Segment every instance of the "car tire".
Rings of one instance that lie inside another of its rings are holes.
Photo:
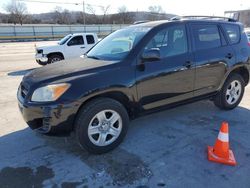
[[[35,61],[40,65],[43,66],[47,65],[48,62],[43,62],[39,60]]]
[[[57,54],[49,56],[48,60],[48,64],[50,64],[63,60],[63,57],[60,55]]]
[[[231,110],[238,106],[241,101],[244,94],[245,87],[245,83],[242,77],[238,74],[231,74],[225,82],[220,92],[216,95],[214,100],[214,104],[221,109],[226,110]]]
[[[115,100],[108,98],[98,98],[91,101],[84,106],[82,108],[78,113],[75,123],[75,130],[77,139],[80,146],[89,152],[95,154],[100,154],[105,153],[117,147],[122,141],[127,133],[129,121],[128,113],[122,104]]]

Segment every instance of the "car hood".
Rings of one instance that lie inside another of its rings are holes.
[[[58,41],[56,42],[45,44],[37,44],[35,45],[37,49],[42,49],[47,48],[60,46],[58,43]]]
[[[103,69],[106,66],[114,63],[114,61],[108,61],[98,60],[87,58],[79,58],[81,57],[73,59],[67,61],[65,60],[50,64],[40,68],[38,68],[30,72],[24,76],[23,81],[28,82],[36,82],[48,80],[50,81],[62,79],[66,79],[70,77],[80,76],[84,76],[86,74],[94,73],[98,71],[99,69]]]

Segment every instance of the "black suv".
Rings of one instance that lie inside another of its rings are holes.
[[[77,139],[82,147],[93,153],[104,153],[118,146],[125,136],[128,129],[129,120],[146,113],[172,106],[203,99],[212,99],[219,108],[226,110],[231,110],[239,104],[243,96],[245,86],[249,83],[250,52],[247,37],[241,24],[231,19],[203,18],[196,19],[194,17],[176,19],[169,21],[156,21],[133,25],[115,32],[106,37],[90,50],[84,57],[73,60],[56,63],[36,69],[24,76],[18,90],[18,98],[20,110],[25,120],[30,127],[42,133],[54,133],[60,130],[75,130]]]

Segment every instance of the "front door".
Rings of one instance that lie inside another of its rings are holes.
[[[138,61],[138,68],[136,72],[137,86],[137,90],[139,101],[143,108],[146,110],[183,100],[193,97],[195,66],[193,63],[193,57],[192,53],[190,53],[188,44],[186,28],[184,24],[180,24],[182,25],[168,27],[165,29],[158,32],[150,41],[143,50],[148,50],[154,48],[158,48],[160,51],[160,60],[150,62],[146,62]]]
[[[83,36],[79,35],[80,36],[76,36],[72,37],[66,45],[64,50],[65,52],[65,59],[70,58],[80,57],[82,55],[86,52],[85,47],[86,49],[86,46],[84,42]]]

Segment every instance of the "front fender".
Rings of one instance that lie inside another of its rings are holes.
[[[52,53],[62,53],[63,55],[63,47],[61,46],[55,46],[51,47],[47,47],[43,49],[43,54],[48,55]]]

